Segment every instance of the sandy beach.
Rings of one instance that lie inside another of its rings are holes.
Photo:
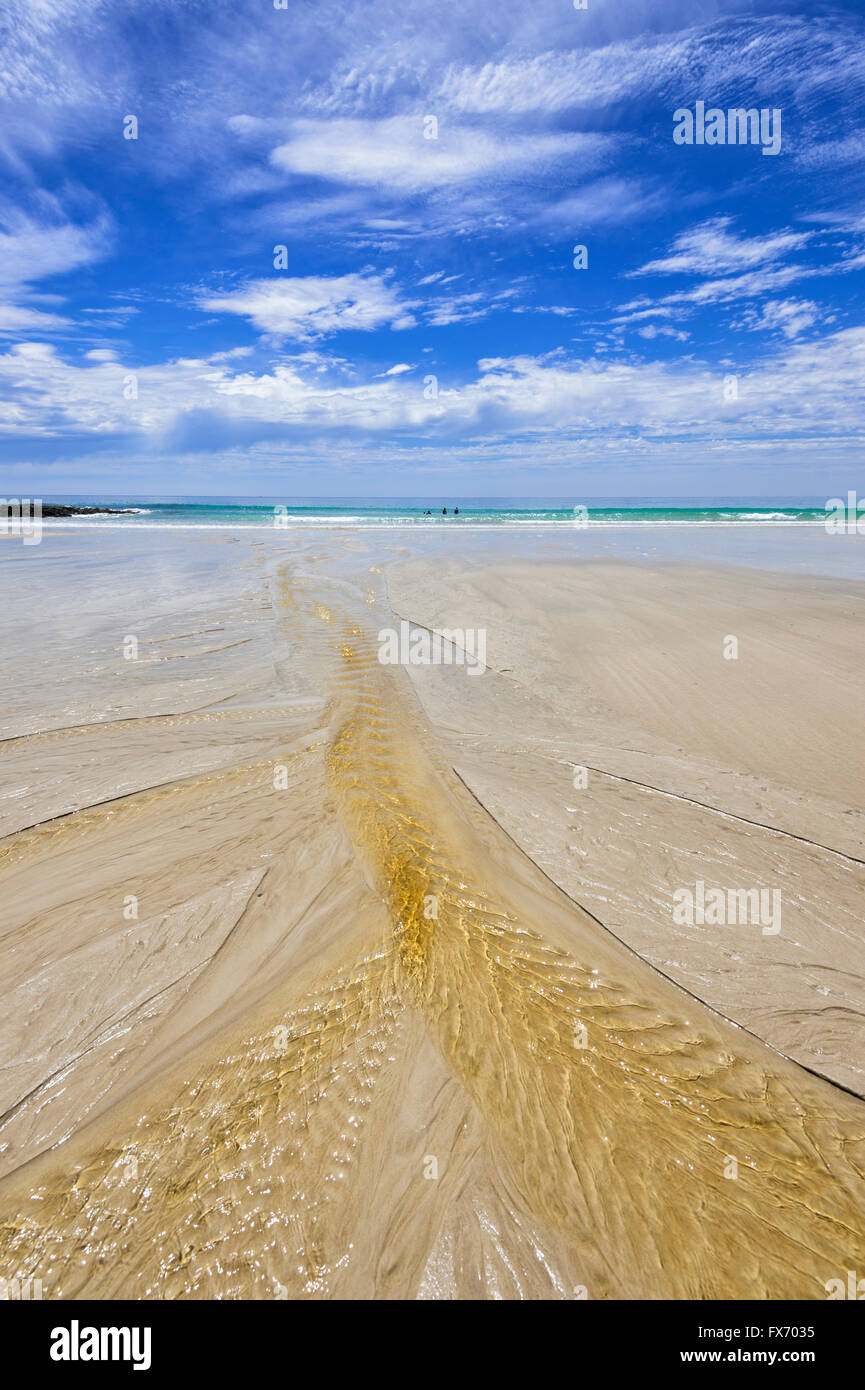
[[[590,545],[581,537],[440,538],[326,533],[87,533],[55,530],[30,550],[3,541],[2,660],[14,676],[2,714],[0,829],[0,1277],[42,1278],[45,1298],[825,1299],[827,1281],[865,1265],[865,827],[861,635],[865,586],[859,555],[811,532],[782,538],[783,564],[749,538],[725,548],[652,538]],[[485,666],[382,663],[380,634],[403,622],[414,632],[484,632]]]

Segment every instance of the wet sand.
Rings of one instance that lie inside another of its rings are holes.
[[[0,640],[18,675],[4,714],[0,919],[0,1277],[41,1277],[45,1297],[464,1298],[814,1298],[865,1261],[865,995],[860,633],[865,585],[856,579],[573,554],[527,555],[354,536],[130,538],[93,556],[93,541],[70,533],[5,567],[15,589]],[[486,629],[489,670],[380,664],[377,633],[402,618],[426,627]],[[673,893],[701,879],[709,887],[779,891],[781,927],[676,923]]]

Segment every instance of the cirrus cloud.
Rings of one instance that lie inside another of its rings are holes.
[[[425,139],[425,117],[418,115],[373,120],[347,119],[295,121],[291,138],[271,151],[271,165],[288,173],[317,177],[344,183],[383,187],[414,194],[527,170],[541,170],[566,158],[578,158],[584,168],[597,162],[610,141],[609,137],[577,132],[550,132],[526,134],[504,134],[477,127],[441,122],[434,137]]]

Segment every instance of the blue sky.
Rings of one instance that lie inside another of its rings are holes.
[[[865,372],[865,7],[852,5],[613,0],[539,0],[512,6],[488,0],[320,0],[110,0],[6,0],[0,78],[0,484],[3,494],[523,495],[828,496],[862,485]],[[705,106],[780,109],[781,152],[765,157],[759,145],[676,145],[673,112]],[[586,246],[588,267],[574,269],[574,246]]]

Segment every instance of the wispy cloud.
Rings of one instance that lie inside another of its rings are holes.
[[[33,287],[52,276],[63,275],[93,263],[105,255],[110,242],[111,232],[109,221],[104,215],[84,226],[60,219],[58,208],[49,202],[46,212],[54,215],[41,219],[7,203],[0,208],[0,333],[13,334],[32,332],[48,333],[69,328],[69,320],[62,316],[39,308],[46,298]]]
[[[741,272],[778,261],[792,251],[803,248],[812,237],[813,233],[788,231],[760,236],[737,236],[731,229],[734,220],[729,216],[717,216],[675,236],[670,254],[650,261],[629,273],[633,276],[686,274],[715,276],[729,272]]]
[[[425,120],[422,114],[371,121],[336,119],[328,121],[301,120],[295,123],[290,139],[273,150],[270,163],[285,172],[412,193],[470,183],[503,174],[547,167],[566,158],[580,158],[585,166],[597,162],[607,142],[601,136],[571,132],[501,135],[489,130],[442,121],[432,138],[425,137]]]
[[[756,18],[689,28],[682,32],[655,37],[642,31],[632,37],[582,50],[542,52],[531,57],[510,56],[480,65],[452,64],[442,78],[441,96],[456,109],[467,112],[521,112],[579,110],[595,111],[621,101],[696,94],[711,103],[732,93],[738,96],[797,94],[802,105],[826,88],[851,96],[865,89],[865,41],[859,28],[852,23],[820,26],[807,17],[791,17],[785,20]]]
[[[416,321],[411,311],[414,306],[402,301],[395,286],[380,275],[350,274],[336,277],[313,276],[254,280],[240,289],[221,294],[202,294],[198,300],[199,307],[206,310],[237,315],[249,319],[261,332],[277,337],[309,342],[346,330],[371,331],[384,326],[400,330],[411,327]]]
[[[104,451],[117,444],[117,458],[202,455],[239,460],[331,432],[375,470],[384,450],[447,449],[454,438],[534,468],[592,450],[637,460],[643,450],[700,443],[705,458],[721,439],[769,453],[815,429],[850,443],[861,436],[862,297],[856,272],[865,267],[865,206],[856,158],[865,105],[865,39],[855,16],[824,12],[745,15],[722,0],[710,18],[673,0],[647,7],[596,3],[580,14],[565,0],[494,8],[488,0],[442,0],[434,14],[419,0],[273,8],[267,0],[178,5],[177,0],[8,0],[0,93],[0,157],[7,177],[0,212],[0,336],[15,343],[0,364],[0,428],[12,446]],[[672,111],[699,98],[713,104],[784,106],[784,158],[755,162],[746,150],[683,150],[672,144]],[[736,353],[741,397],[732,410],[719,388],[723,362]],[[272,273],[272,246],[287,244],[291,273]],[[127,111],[139,116],[139,140],[124,142],[120,126]],[[439,374],[438,397],[424,396],[422,362]],[[588,245],[588,270],[572,269],[573,244]],[[137,400],[125,400],[122,381],[132,371],[140,380]],[[75,341],[66,354],[47,346],[51,339]],[[819,306],[798,284],[820,285]]]
[[[541,207],[536,215],[539,222],[584,229],[624,224],[649,217],[661,210],[669,200],[670,194],[639,175],[630,177],[609,176],[589,182],[575,192]]]
[[[745,311],[739,326],[751,331],[765,331],[779,333],[788,340],[794,339],[813,326],[820,316],[817,304],[810,300],[802,300],[791,297],[783,300],[768,300],[757,309],[749,309]]]
[[[652,324],[646,324],[636,329],[639,336],[647,340],[652,340],[658,337],[666,337],[679,341],[685,341],[691,336],[686,330],[679,330],[665,324],[658,325]]]

